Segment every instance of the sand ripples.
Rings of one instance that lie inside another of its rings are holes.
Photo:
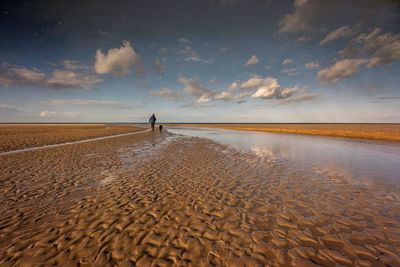
[[[336,174],[310,171],[306,173],[290,168],[264,151],[242,152],[204,139],[147,133],[137,137],[128,137],[38,151],[4,157],[1,162],[0,185],[1,216],[0,221],[0,263],[6,265],[42,264],[85,265],[161,266],[180,265],[207,266],[211,265],[242,266],[268,265],[273,266],[307,266],[318,265],[371,266],[400,265],[400,216],[400,198],[398,189],[381,186],[354,185]]]

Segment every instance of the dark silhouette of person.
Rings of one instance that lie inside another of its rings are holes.
[[[154,128],[156,120],[155,114],[152,114],[151,118],[150,116],[149,122],[151,126],[152,131],[154,131]]]

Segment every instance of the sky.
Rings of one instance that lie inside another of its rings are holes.
[[[142,0],[87,0],[3,1],[0,6],[0,122],[146,122],[151,114],[155,113],[159,122],[400,122],[400,4],[398,0],[205,0]]]

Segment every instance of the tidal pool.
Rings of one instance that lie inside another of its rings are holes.
[[[347,179],[358,181],[379,183],[400,184],[400,144],[393,142],[327,137],[259,132],[199,128],[195,129],[191,128],[168,128],[169,131],[176,134],[207,138],[226,145],[262,156],[276,157],[278,159],[284,161],[288,165],[306,171],[311,170],[315,172],[333,173],[342,176]]]

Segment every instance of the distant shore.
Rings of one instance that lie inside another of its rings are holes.
[[[216,128],[232,130],[253,131],[279,133],[298,134],[315,135],[337,137],[356,138],[380,140],[393,141],[400,141],[400,124],[373,124],[351,123],[347,124],[325,123],[276,123],[254,124],[239,124],[231,123],[233,124],[213,123],[199,124],[167,124],[171,126],[198,127],[209,128]]]

